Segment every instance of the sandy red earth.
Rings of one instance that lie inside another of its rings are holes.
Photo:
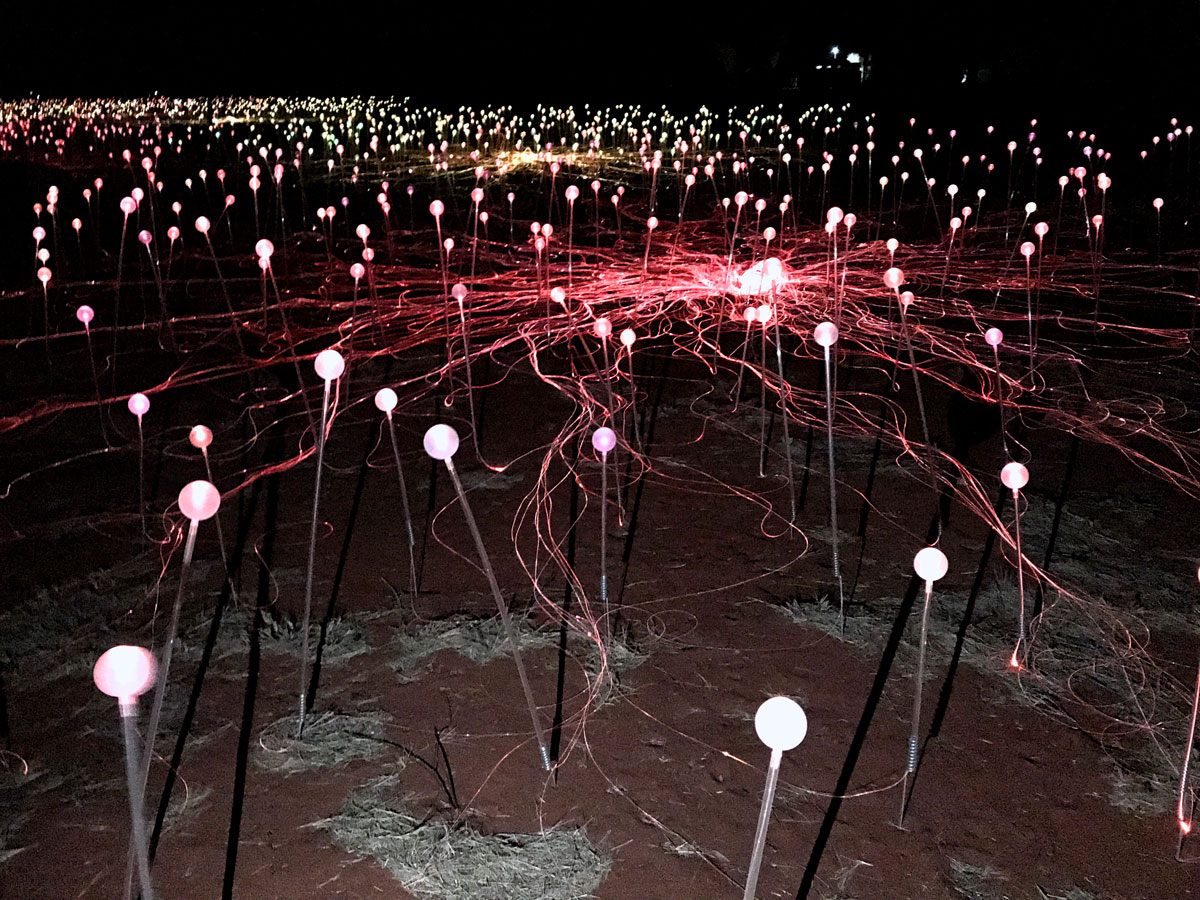
[[[784,339],[792,398],[790,490],[780,417],[761,411],[757,368],[734,409],[741,326],[728,325],[718,374],[692,330],[691,300],[657,323],[613,304],[614,325],[636,324],[636,413],[627,376],[617,378],[619,446],[610,473],[607,519],[610,616],[600,606],[600,466],[588,440],[606,395],[586,328],[523,344],[495,336],[532,318],[528,310],[482,313],[471,338],[496,347],[472,362],[479,443],[473,443],[461,361],[452,404],[434,386],[444,351],[439,275],[428,229],[389,235],[379,290],[393,290],[425,268],[404,319],[363,298],[360,311],[342,269],[327,277],[324,245],[311,237],[278,242],[298,272],[266,314],[294,316],[309,403],[322,402],[310,356],[339,338],[338,317],[359,314],[350,378],[327,439],[313,590],[316,656],[309,746],[293,742],[299,663],[294,625],[303,604],[315,459],[280,319],[259,332],[260,288],[246,251],[225,268],[247,335],[280,355],[240,364],[201,247],[176,261],[174,347],[159,347],[151,280],[132,279],[131,315],[151,323],[128,334],[120,383],[156,385],[146,423],[147,541],[139,539],[137,430],[122,401],[112,403],[101,438],[84,340],[6,342],[2,528],[7,720],[0,895],[15,898],[120,897],[127,875],[129,823],[117,706],[91,684],[91,662],[115,642],[162,647],[180,570],[183,523],[171,504],[181,485],[205,473],[187,431],[200,420],[213,427],[213,479],[227,493],[219,515],[239,601],[230,600],[213,523],[202,523],[145,807],[156,838],[152,878],[159,897],[404,897],[386,853],[347,849],[348,821],[379,846],[432,823],[451,836],[577,832],[600,898],[740,896],[770,753],[754,734],[754,710],[774,694],[794,697],[808,716],[807,739],[784,757],[758,885],[758,897],[1170,898],[1193,896],[1200,845],[1179,839],[1174,804],[1197,648],[1191,620],[1193,504],[1135,462],[1162,458],[1153,437],[1087,441],[1073,459],[1070,431],[1048,409],[1074,399],[1066,328],[1046,357],[1044,401],[1009,407],[1010,441],[1030,450],[1025,553],[1040,565],[1052,529],[1058,542],[1042,617],[1033,621],[1026,667],[1009,668],[1018,599],[1012,547],[994,546],[976,496],[955,492],[937,535],[938,494],[914,453],[889,429],[879,453],[866,417],[891,389],[881,346],[898,353],[893,334],[836,356],[844,412],[835,436],[841,572],[849,605],[842,637],[832,561],[821,361],[799,324],[821,310],[796,309]],[[992,500],[1005,454],[990,405],[956,406],[967,377],[920,334],[918,345],[932,442],[957,449]],[[519,626],[523,659],[556,766],[543,772],[521,686],[449,474],[424,454],[420,438],[435,419],[451,422],[465,437],[455,461],[501,588]],[[1188,357],[1098,365],[1110,348],[1080,340],[1091,392],[1112,416],[1150,408],[1149,396],[1189,403]],[[936,537],[951,566],[934,588],[917,771],[899,828],[923,591],[912,578],[912,555]],[[572,896],[550,875],[531,893],[506,892],[504,870],[489,856],[448,887],[434,858],[407,886],[413,896]],[[641,238],[615,250],[605,230],[605,253],[582,259],[574,278],[640,294]],[[394,383],[404,398],[394,417],[416,533],[420,584],[414,598],[396,467],[373,391]],[[513,260],[495,226],[482,289],[501,291],[514,270],[528,291],[532,252]],[[683,275],[720,277],[722,260],[703,236],[721,224],[713,215],[692,224]],[[894,404],[917,441],[916,403],[904,369]],[[822,263],[799,233],[788,262],[815,279]],[[103,298],[110,281],[55,298],[65,323],[77,302]],[[932,296],[944,253],[929,251],[913,284]],[[888,253],[875,241],[853,263],[877,280]],[[1000,257],[981,250],[956,262],[966,277]],[[599,678],[597,639],[608,628],[617,636]],[[40,316],[42,295],[26,291],[19,318]],[[1064,306],[1077,296],[1061,286],[1045,302]],[[974,414],[979,432],[965,441],[959,424]],[[1112,292],[1134,298],[1131,278]]]

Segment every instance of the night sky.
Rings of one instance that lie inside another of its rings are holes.
[[[1199,95],[1193,66],[1200,50],[1200,5],[1193,0],[1158,0],[1007,4],[973,3],[725,3],[715,16],[687,3],[462,3],[319,4],[327,13],[299,15],[291,4],[213,3],[111,4],[11,4],[0,16],[6,38],[0,60],[0,97],[174,94],[394,95],[447,104],[547,102],[763,102],[792,94],[805,104],[832,94],[829,74],[817,74],[832,45],[871,56],[873,76],[862,90],[845,71],[839,90],[857,90],[862,98],[911,108],[987,106],[1049,112],[1058,107],[1113,119],[1186,113]]]

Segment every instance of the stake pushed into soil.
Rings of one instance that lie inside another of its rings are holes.
[[[314,364],[317,374],[325,380],[320,428],[316,435],[317,465],[315,477],[305,592],[305,601],[301,629],[301,663],[299,687],[297,737],[302,737],[305,723],[308,685],[309,652],[308,641],[312,601],[312,587],[315,557],[315,547],[323,458],[329,409],[331,383],[343,374],[345,367],[344,358],[335,350],[330,349],[318,354]]]
[[[117,698],[123,731],[127,784],[131,817],[132,840],[143,900],[153,900],[153,891],[151,886],[143,810],[144,786],[139,783],[138,758],[138,736],[136,727],[137,699],[154,682],[156,665],[153,654],[141,647],[121,645],[107,650],[96,662],[93,672],[94,684],[105,694]]]
[[[549,749],[539,717],[529,681],[520,653],[517,638],[484,544],[452,460],[459,446],[458,433],[448,424],[437,424],[428,429],[424,438],[424,448],[431,458],[444,461],[449,472],[478,552],[508,640],[528,707],[538,746],[543,769],[551,771]]]
[[[783,751],[794,749],[802,742],[807,732],[807,718],[802,708],[788,697],[776,696],[761,704],[755,716],[755,727],[758,737],[772,750],[745,887],[743,900],[754,900],[758,877],[761,865],[764,845],[776,788]]]
[[[917,665],[915,680],[911,729],[907,747],[906,767],[903,779],[898,827],[902,828],[907,804],[909,779],[916,771],[919,757],[918,740],[920,725],[924,669],[929,614],[932,596],[933,583],[943,577],[948,569],[948,561],[945,555],[935,547],[928,547],[918,552],[914,560],[914,569],[919,577],[925,580],[925,596],[922,613]]]
[[[844,636],[845,622],[845,609],[843,583],[840,571],[838,537],[838,524],[835,465],[833,437],[834,403],[833,394],[830,347],[837,341],[839,335],[837,327],[831,322],[820,323],[813,331],[814,339],[824,350],[825,381],[827,416],[827,434],[832,552],[834,576],[838,586],[839,602],[839,633]]]
[[[415,539],[405,479],[397,442],[392,414],[398,403],[398,397],[392,388],[384,388],[375,393],[375,406],[385,414],[389,434],[397,469],[397,475],[400,487],[402,505],[407,533],[408,552],[410,564],[410,592],[414,603],[417,592],[416,575],[417,571],[414,557],[415,547]]]

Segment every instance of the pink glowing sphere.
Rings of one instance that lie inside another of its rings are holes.
[[[368,239],[371,232],[369,227],[364,223],[357,226],[355,234],[362,240],[365,241]]]
[[[773,312],[771,306],[768,304],[760,304],[756,310],[756,320],[764,326],[770,322]]]
[[[647,226],[649,230],[653,230],[658,227],[659,221],[656,217],[652,216],[647,220]]]
[[[769,699],[760,705],[755,716],[755,731],[760,740],[773,751],[782,752],[794,749],[803,741],[807,733],[808,724],[806,715],[801,707],[792,699],[782,696],[777,696]]]
[[[436,218],[440,217],[444,212],[444,205],[442,201],[438,200],[435,200],[430,203],[429,208],[430,213]]]
[[[620,342],[627,348],[631,348],[636,340],[636,335],[632,328],[625,328],[620,334]]]
[[[917,553],[914,559],[914,569],[917,575],[927,582],[933,582],[942,578],[948,572],[948,561],[943,552],[934,547],[926,547]]]
[[[1027,258],[1031,257],[1036,250],[1035,245],[1031,242],[1026,241],[1021,244],[1020,249],[1020,253]]]
[[[734,196],[734,201],[739,208],[745,205],[748,200],[748,194],[744,191],[740,191]]]
[[[555,302],[561,305],[565,305],[566,295],[566,291],[561,287],[556,286],[551,291],[551,299]]]
[[[264,238],[259,240],[255,245],[255,254],[261,259],[265,259],[269,260],[273,254],[275,249],[273,243],[269,240]]]
[[[148,689],[155,679],[156,661],[152,653],[144,648],[130,645],[119,645],[111,648],[99,657],[93,668],[93,680],[99,690],[106,695],[117,698],[122,704],[129,704]]]
[[[220,493],[212,483],[204,480],[195,480],[184,486],[179,495],[178,501],[181,510],[186,517],[194,522],[204,521],[215,515],[219,508],[221,500]]]
[[[140,419],[150,408],[150,402],[147,396],[143,393],[135,393],[127,400],[127,407],[129,411]]]
[[[120,207],[123,213],[127,216],[131,214],[135,211],[137,205],[135,200],[131,197],[127,196],[120,201]]]
[[[453,249],[455,245],[453,238],[446,237],[443,243],[444,249],[448,255]]]
[[[778,235],[775,228],[769,226],[764,230],[763,234],[765,241],[769,243],[771,241]]]
[[[195,221],[195,227],[197,231],[203,234],[207,234],[210,230],[211,224],[208,218],[204,216],[200,216]]]
[[[365,272],[365,267],[360,263],[356,262],[350,266],[349,272],[356,282],[364,276]]]
[[[757,318],[757,309],[753,306],[747,306],[743,312],[743,317],[748,325],[754,323]]]
[[[466,298],[468,291],[465,285],[457,282],[451,289],[451,294],[454,299],[461,304]]]
[[[1044,222],[1038,222],[1034,228],[1034,232],[1039,238],[1043,238],[1048,233],[1049,229],[1048,223]]]
[[[606,339],[612,334],[612,326],[610,320],[604,316],[594,321],[593,330],[596,336],[602,340]]]
[[[317,375],[328,382],[338,378],[344,373],[345,363],[343,356],[336,350],[328,349],[318,354],[314,361],[314,365]]]
[[[376,407],[382,412],[389,415],[395,409],[398,404],[398,397],[395,391],[390,388],[382,388],[376,394],[374,400]]]
[[[610,427],[601,427],[594,432],[592,436],[592,444],[595,450],[602,454],[606,454],[614,449],[617,441],[615,433]]]
[[[35,239],[35,241],[39,242],[45,239],[46,235],[45,229],[41,226],[37,226],[32,230],[32,235]]]
[[[886,246],[889,252],[894,254],[899,246],[899,242],[896,238],[891,238],[886,242]]]
[[[1156,210],[1161,210],[1164,204],[1163,198],[1159,197],[1153,200],[1153,205]]]
[[[835,225],[839,224],[843,220],[844,216],[843,210],[840,208],[835,206],[830,208],[827,212],[827,223],[831,223]]]
[[[180,231],[178,227],[174,226],[170,226],[167,230],[167,236],[172,243],[180,238]]]
[[[94,319],[94,311],[89,305],[81,305],[76,312],[76,317],[78,321],[86,326]]]
[[[916,299],[912,291],[905,291],[900,294],[900,301],[902,309],[906,310],[914,301]]]
[[[857,221],[856,215],[852,213],[849,213],[844,216],[843,223],[848,230],[854,227]]]
[[[211,445],[213,438],[212,431],[206,426],[199,424],[192,428],[189,434],[189,440],[192,446],[198,449],[203,450]]]
[[[37,271],[37,278],[44,286],[51,280],[52,274],[51,270],[43,265]]]
[[[578,187],[574,185],[571,185],[566,188],[565,196],[568,201],[572,203],[579,197],[579,191]]]
[[[81,219],[77,218],[73,218],[71,221],[72,228],[78,232],[82,229],[82,223]]]
[[[424,448],[431,458],[441,460],[449,460],[455,453],[459,446],[459,435],[449,424],[436,424],[427,430],[423,440]]]
[[[813,333],[814,340],[821,346],[827,348],[833,345],[837,340],[839,335],[837,327],[831,322],[825,321],[816,326]]]
[[[889,288],[896,290],[903,283],[904,279],[903,273],[898,267],[891,267],[885,271],[883,280],[885,285]]]
[[[363,260],[367,262],[373,261],[375,254],[374,248],[366,247],[362,251],[361,255]]]
[[[1020,490],[1026,486],[1029,480],[1029,474],[1027,468],[1022,464],[1014,461],[1008,463],[1002,468],[1000,476],[1003,485],[1011,490],[1015,492]]]
[[[1003,340],[1003,333],[999,328],[994,327],[987,329],[984,336],[986,343],[993,347],[997,347]]]

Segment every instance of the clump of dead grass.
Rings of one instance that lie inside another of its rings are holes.
[[[396,797],[397,779],[394,774],[373,779],[349,797],[338,815],[313,824],[331,832],[334,842],[349,853],[374,859],[415,895],[443,900],[577,900],[592,896],[609,870],[612,860],[579,828],[553,828],[531,834],[485,834],[467,822],[451,824],[434,817],[419,818],[407,810],[402,799]]]

